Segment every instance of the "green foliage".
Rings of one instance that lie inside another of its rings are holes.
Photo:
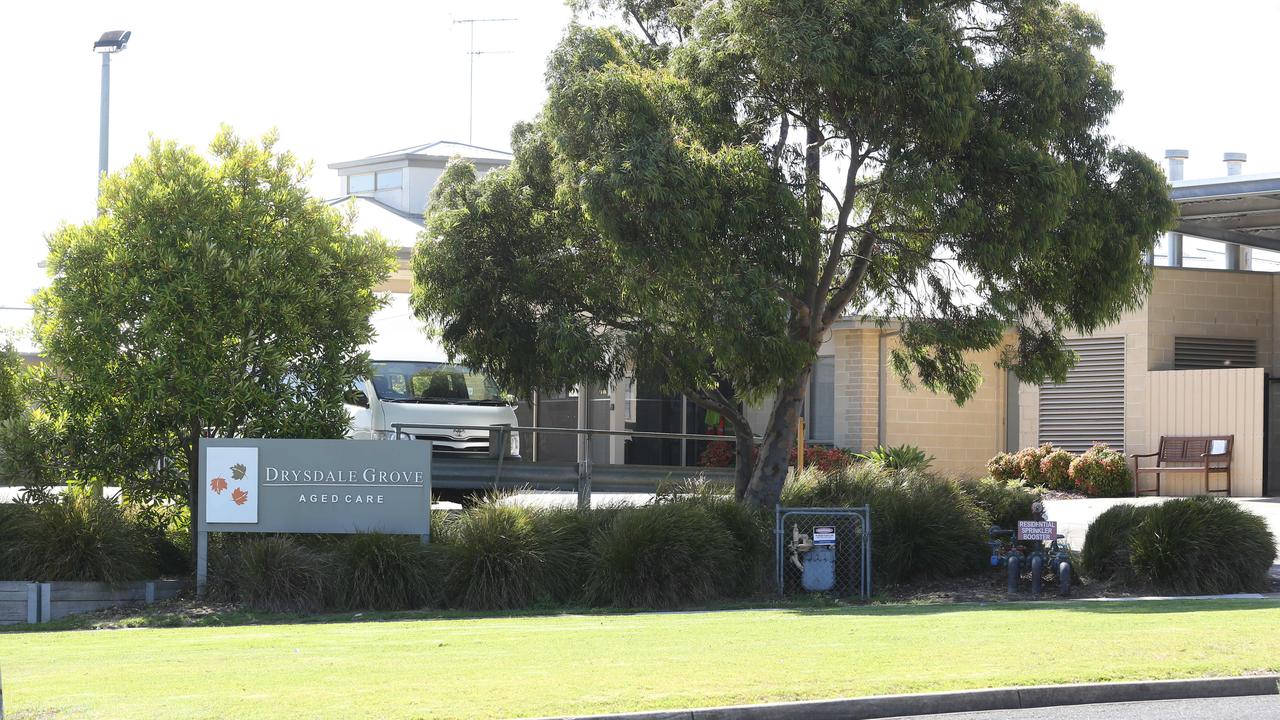
[[[1132,533],[1145,514],[1147,507],[1128,504],[1120,504],[1107,509],[1090,523],[1081,553],[1082,571],[1094,580],[1118,582],[1125,585],[1133,580],[1131,553]]]
[[[574,548],[569,545],[574,539],[566,523],[537,522],[543,511],[508,502],[495,497],[465,510],[445,525],[439,539],[443,545],[447,569],[444,581],[448,604],[470,609],[515,609],[550,600],[556,595],[557,580],[571,572]]]
[[[1014,529],[1018,521],[1033,519],[1032,506],[1039,496],[1036,492],[1030,491],[1020,480],[1001,480],[994,478],[986,478],[979,480],[960,481],[959,486],[987,516],[989,523],[1005,529]]]
[[[21,386],[21,380],[24,370],[24,362],[11,341],[0,342],[0,423],[18,415],[28,406]]]
[[[1121,497],[1132,493],[1133,484],[1132,472],[1123,454],[1110,449],[1104,444],[1096,444],[1070,463],[1070,477],[1077,490],[1092,497]]]
[[[715,521],[727,531],[734,545],[735,558],[730,567],[733,575],[728,594],[741,597],[754,595],[761,591],[768,569],[772,567],[772,519],[767,513],[746,504],[734,501],[732,489],[701,478],[692,478],[687,481],[660,486],[654,502],[659,503],[683,502],[695,504],[708,510]]]
[[[1119,98],[1108,66],[1094,57],[1105,36],[1094,18],[1059,0],[986,4],[977,12],[959,12],[953,3],[881,4],[843,2],[574,0],[579,9],[623,10],[644,32],[573,24],[548,62],[546,104],[534,122],[515,128],[513,164],[480,177],[466,163],[451,163],[434,189],[425,232],[414,253],[414,307],[419,316],[441,324],[444,346],[514,390],[555,389],[635,372],[658,388],[716,402],[726,384],[741,398],[756,399],[776,390],[770,425],[745,497],[770,508],[780,494],[796,420],[784,410],[799,399],[816,351],[837,319],[848,312],[902,325],[891,363],[897,373],[964,402],[977,390],[981,374],[966,354],[999,347],[1003,364],[1028,383],[1062,378],[1074,359],[1062,340],[1066,331],[1091,332],[1141,304],[1151,278],[1141,258],[1176,215],[1161,172],[1148,157],[1112,143],[1105,125]],[[1006,347],[1007,329],[1017,330],[1017,342]]]
[[[0,540],[5,559],[0,562],[12,575],[8,578],[38,581],[100,581],[110,583],[147,579],[154,576],[156,559],[150,541],[138,527],[131,523],[117,504],[84,492],[70,491],[52,501],[30,505],[26,510],[8,510],[3,531],[9,538]]]
[[[593,539],[591,550],[593,563],[586,590],[587,597],[594,602],[629,608],[664,608],[709,601],[732,592],[743,581],[736,567],[745,560],[738,554],[735,540],[708,507],[700,503],[672,502],[621,510]]]
[[[957,576],[978,568],[987,549],[986,543],[990,517],[960,484],[915,471],[888,471],[868,462],[835,474],[806,472],[783,487],[782,505],[793,507],[829,507],[869,505],[872,510],[872,563],[876,583],[899,583],[911,580]]]
[[[1266,590],[1269,585],[1267,574],[1276,556],[1276,542],[1264,520],[1225,498],[1194,497],[1177,499],[1147,507],[1131,538],[1131,557],[1135,577],[1164,592],[1187,594],[1215,594]]]
[[[379,237],[353,235],[350,220],[309,193],[306,167],[289,154],[276,152],[273,133],[257,142],[242,140],[224,128],[212,141],[209,160],[191,148],[157,140],[122,171],[102,180],[99,216],[83,225],[64,225],[49,237],[48,271],[52,282],[34,297],[36,334],[47,364],[32,381],[35,404],[61,427],[60,479],[73,483],[119,482],[130,501],[185,500],[193,483],[196,440],[201,436],[340,437],[349,423],[340,396],[350,379],[361,372],[368,360],[360,350],[372,335],[369,316],[382,302],[371,290],[393,268],[394,252]]]
[[[1189,497],[1146,506],[1121,505],[1108,509],[1090,525],[1082,554],[1085,571],[1092,577],[1138,588],[1178,594],[1214,594],[1265,590],[1268,585],[1268,573],[1276,554],[1276,541],[1263,519],[1225,498]]]
[[[19,578],[17,566],[18,556],[20,552],[19,548],[24,545],[18,529],[27,523],[27,516],[34,511],[31,505],[24,503],[0,503],[0,579],[15,579]]]
[[[192,572],[190,538],[190,513],[184,506],[173,504],[162,504],[144,505],[135,503],[125,505],[123,509],[126,516],[149,541],[156,563],[156,572],[161,577],[186,577]]]
[[[436,554],[416,538],[376,533],[356,533],[338,544],[333,565],[335,576],[333,582],[334,603],[338,608],[354,609],[397,610],[416,609],[437,603],[439,593]]]
[[[902,470],[925,471],[932,465],[934,458],[916,446],[907,444],[894,447],[880,446],[866,453],[858,455],[859,459],[874,463],[891,470]]]
[[[253,535],[242,538],[225,539],[210,559],[210,593],[214,596],[241,601],[252,608],[276,612],[316,612],[323,609],[328,590],[327,581],[333,571],[333,563],[329,556],[284,535]]]

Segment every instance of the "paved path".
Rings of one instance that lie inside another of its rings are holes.
[[[1246,720],[1280,720],[1280,696],[1249,696],[1245,697],[1083,705],[971,713],[957,713],[903,717],[895,720]]]
[[[1065,500],[1050,500],[1045,502],[1047,519],[1058,522],[1059,532],[1067,536],[1067,540],[1074,550],[1080,550],[1083,546],[1088,526],[1095,518],[1107,509],[1118,504],[1133,504],[1148,505],[1160,503],[1172,498],[1146,496],[1141,498],[1120,498]],[[1264,518],[1276,537],[1280,539],[1280,498],[1233,498],[1241,507]],[[1280,565],[1280,554],[1276,561]]]

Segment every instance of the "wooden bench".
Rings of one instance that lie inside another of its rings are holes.
[[[1160,476],[1166,474],[1197,474],[1203,476],[1206,493],[1225,492],[1229,497],[1231,484],[1231,463],[1234,435],[1219,436],[1162,436],[1158,452],[1132,455],[1134,471],[1134,497],[1149,493],[1160,494]],[[1210,489],[1209,484],[1210,474],[1226,474],[1226,484],[1224,488]],[[1156,467],[1139,468],[1139,458],[1158,457]],[[1157,480],[1154,487],[1142,488],[1140,479],[1153,474]],[[1193,466],[1168,466],[1167,463],[1197,463]]]

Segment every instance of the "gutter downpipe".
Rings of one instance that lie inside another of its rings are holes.
[[[877,439],[877,446],[885,446],[887,433],[886,426],[887,400],[886,396],[887,382],[887,338],[901,334],[901,329],[891,331],[882,331],[878,338],[878,356]]]

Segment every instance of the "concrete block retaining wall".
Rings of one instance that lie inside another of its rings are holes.
[[[0,624],[49,622],[69,615],[125,605],[146,604],[176,597],[186,585],[182,580],[159,580],[123,583],[112,585],[99,582],[77,582],[67,581],[40,583],[20,581],[0,581]]]

